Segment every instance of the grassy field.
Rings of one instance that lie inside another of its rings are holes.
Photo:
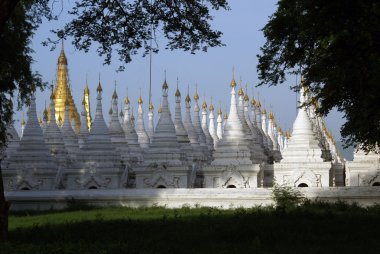
[[[193,253],[379,253],[380,206],[374,206],[366,209],[344,203],[330,204],[308,202],[300,207],[284,211],[272,208],[261,208],[226,210],[221,210],[213,208],[195,208],[167,209],[158,207],[134,209],[128,208],[113,208],[93,209],[82,211],[53,212],[41,214],[30,214],[26,213],[12,214],[10,218],[10,242],[0,246],[0,253],[50,253]]]

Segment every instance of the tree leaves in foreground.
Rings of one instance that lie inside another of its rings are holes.
[[[354,0],[350,1],[340,0],[316,0],[312,1],[304,0],[279,0],[277,9],[263,29],[266,40],[259,56],[259,63],[257,67],[261,84],[277,85],[284,82],[286,74],[293,73],[302,74],[314,100],[319,102],[319,113],[326,115],[335,107],[345,115],[346,121],[341,130],[342,136],[346,146],[361,144],[366,150],[375,150],[380,137],[380,2],[376,0]]]
[[[199,50],[206,51],[210,47],[222,46],[221,37],[222,33],[212,29],[209,22],[214,19],[209,11],[222,9],[229,10],[227,0],[178,0],[174,1],[170,0],[162,1],[142,0],[124,1],[116,0],[112,1],[106,0],[84,0],[75,2],[73,9],[69,13],[74,17],[63,28],[55,31],[60,38],[69,36],[73,38],[73,42],[76,48],[88,52],[94,41],[98,43],[97,51],[100,56],[105,56],[105,64],[110,64],[113,54],[117,53],[122,64],[120,70],[125,69],[125,64],[131,62],[133,56],[143,50],[144,56],[151,51],[158,52],[159,48],[158,37],[166,37],[166,48],[171,50],[180,49],[194,53]]]

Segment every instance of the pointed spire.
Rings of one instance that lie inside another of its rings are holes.
[[[232,73],[232,79],[230,85],[232,88],[236,87],[237,84],[235,80],[235,75],[234,68],[233,66]]]
[[[181,95],[180,90],[179,92],[178,82],[179,84],[178,78],[177,76],[177,88],[175,93],[175,97],[180,97]]]
[[[166,70],[164,71],[165,73],[165,77],[164,82],[162,86],[163,91],[164,90],[168,90],[168,84],[166,78]]]
[[[130,104],[130,101],[128,95],[128,87],[126,87],[126,93],[125,104],[128,105]]]
[[[100,72],[99,74],[99,80],[97,88],[97,92],[100,93],[101,93],[103,89],[102,88],[100,78]]]
[[[115,80],[115,84],[114,91],[112,97],[113,100],[117,100],[118,98],[118,96],[116,90],[116,85],[117,85]]]

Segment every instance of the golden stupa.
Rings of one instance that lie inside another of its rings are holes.
[[[65,104],[66,100],[68,100],[70,124],[74,119],[75,123],[75,133],[79,133],[81,123],[80,122],[80,116],[75,105],[69,86],[68,73],[67,63],[67,59],[64,52],[63,43],[62,44],[62,48],[58,59],[57,74],[56,84],[54,90],[54,99],[56,119],[58,125],[58,119],[62,119],[60,123],[63,123],[65,119]]]

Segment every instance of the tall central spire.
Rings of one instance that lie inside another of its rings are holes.
[[[75,132],[78,133],[80,129],[80,117],[74,102],[72,96],[69,86],[68,63],[65,54],[62,40],[62,46],[60,54],[58,60],[57,69],[56,84],[54,92],[55,116],[57,120],[61,118],[63,123],[65,119],[65,107],[66,99],[68,102],[69,114],[70,124],[74,119],[75,125]]]

